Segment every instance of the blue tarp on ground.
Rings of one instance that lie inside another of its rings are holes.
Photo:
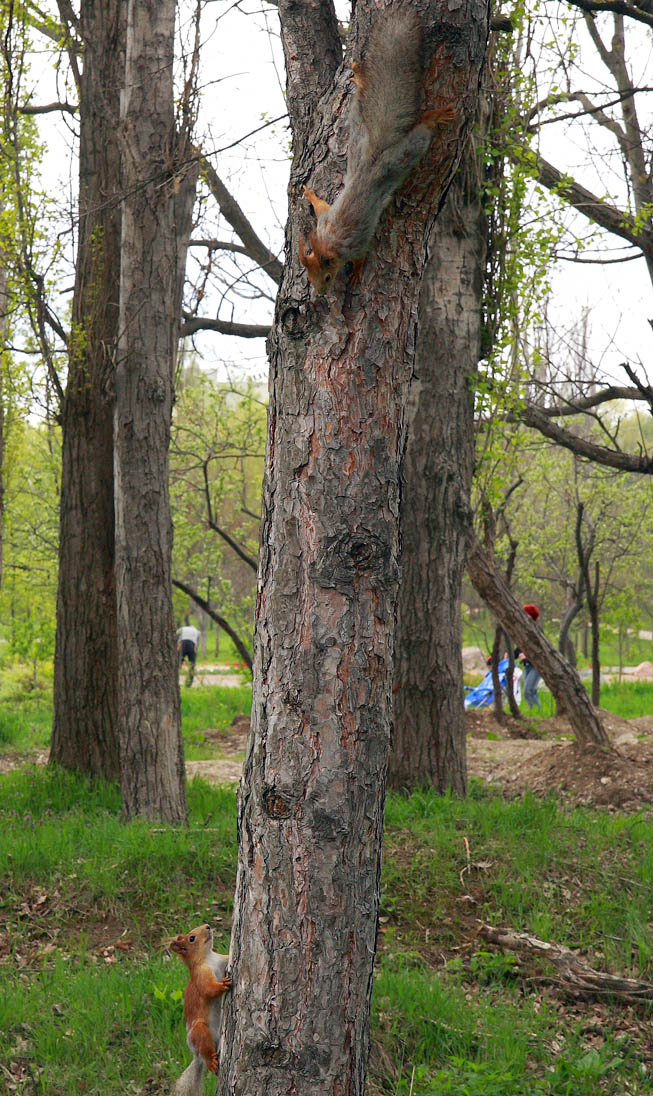
[[[491,670],[490,669],[479,685],[467,692],[464,703],[465,709],[489,707],[493,704],[494,696]],[[499,679],[503,693],[507,691],[507,672],[509,663],[508,659],[503,659],[498,663]],[[513,685],[516,701],[520,700],[519,679],[521,672],[520,667],[515,667],[513,678]]]

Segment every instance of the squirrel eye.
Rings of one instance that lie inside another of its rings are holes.
[[[331,281],[332,277],[332,275],[330,274],[326,274],[325,279],[324,279],[326,283],[329,283]]]
[[[189,942],[191,942],[191,943],[195,941],[195,937],[196,936],[193,935],[189,936]]]

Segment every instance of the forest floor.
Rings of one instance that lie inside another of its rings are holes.
[[[619,700],[629,719],[603,712],[613,750],[576,752],[567,722],[543,717],[498,726],[491,711],[468,713],[469,796],[461,799],[421,790],[387,797],[377,956],[374,982],[369,1096],[649,1096],[653,1072],[651,902],[653,871],[653,714],[649,686],[631,706]],[[52,709],[47,696],[0,711],[0,861],[0,1092],[13,1096],[167,1096],[188,1059],[182,1012],[185,971],[161,949],[163,939],[208,918],[215,929],[217,950],[228,949],[237,860],[235,785],[240,777],[248,736],[251,689],[238,677],[239,687],[181,688],[189,777],[189,816],[186,828],[122,819],[119,789],[45,766]],[[569,949],[599,977],[645,979],[637,1001],[597,985],[582,989],[533,945],[533,940]],[[498,931],[530,946],[517,952],[486,934]]]
[[[613,750],[578,748],[573,741],[569,721],[557,717],[517,720],[507,716],[503,728],[498,724],[492,711],[467,712],[467,756],[469,777],[481,779],[511,797],[530,791],[538,797],[553,793],[569,804],[606,807],[622,811],[653,809],[653,715],[627,720],[602,709],[601,713]],[[206,744],[214,742],[220,759],[187,762],[188,776],[198,775],[210,782],[239,782],[250,722],[246,715],[238,715],[226,732],[208,729],[203,732]]]

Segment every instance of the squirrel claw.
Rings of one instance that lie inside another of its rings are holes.
[[[354,286],[359,283],[362,275],[362,271],[365,263],[365,256],[363,257],[352,261],[352,265],[351,284]]]
[[[431,129],[437,125],[444,124],[455,120],[457,116],[457,112],[452,105],[430,110],[424,113],[420,120],[419,124]]]

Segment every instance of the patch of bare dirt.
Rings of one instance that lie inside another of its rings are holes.
[[[528,790],[537,795],[557,794],[570,803],[605,807],[628,811],[651,807],[653,803],[653,716],[628,721],[602,710],[601,714],[612,746],[611,750],[576,747],[568,720],[556,717],[542,720],[525,721],[524,738],[519,738],[520,721],[508,719],[504,728],[499,725],[490,711],[468,713],[468,775],[479,777],[511,796],[522,794]]]
[[[215,742],[221,752],[232,756],[234,760],[229,759],[192,761],[186,761],[186,771],[189,778],[196,776],[213,783],[239,783],[242,772],[242,762],[234,759],[245,752],[250,726],[250,718],[245,714],[237,714],[226,730],[208,729],[202,733],[205,742]]]
[[[238,687],[245,684],[241,675],[237,673],[213,672],[204,673],[201,669],[196,672],[194,681],[195,685],[219,685],[225,687]],[[182,685],[186,675],[182,674]]]
[[[186,762],[186,772],[189,779],[198,776],[211,783],[223,784],[240,782],[242,771],[242,763],[228,760],[202,760]]]
[[[46,765],[49,759],[49,750],[38,750],[28,755],[22,754],[12,754],[10,753],[0,757],[0,774],[8,773],[16,769],[23,769],[27,764],[41,766]]]
[[[219,746],[220,752],[235,756],[245,752],[250,725],[250,717],[245,714],[239,714],[234,717],[231,724],[225,729],[209,728],[201,732],[204,742],[214,743]]]

